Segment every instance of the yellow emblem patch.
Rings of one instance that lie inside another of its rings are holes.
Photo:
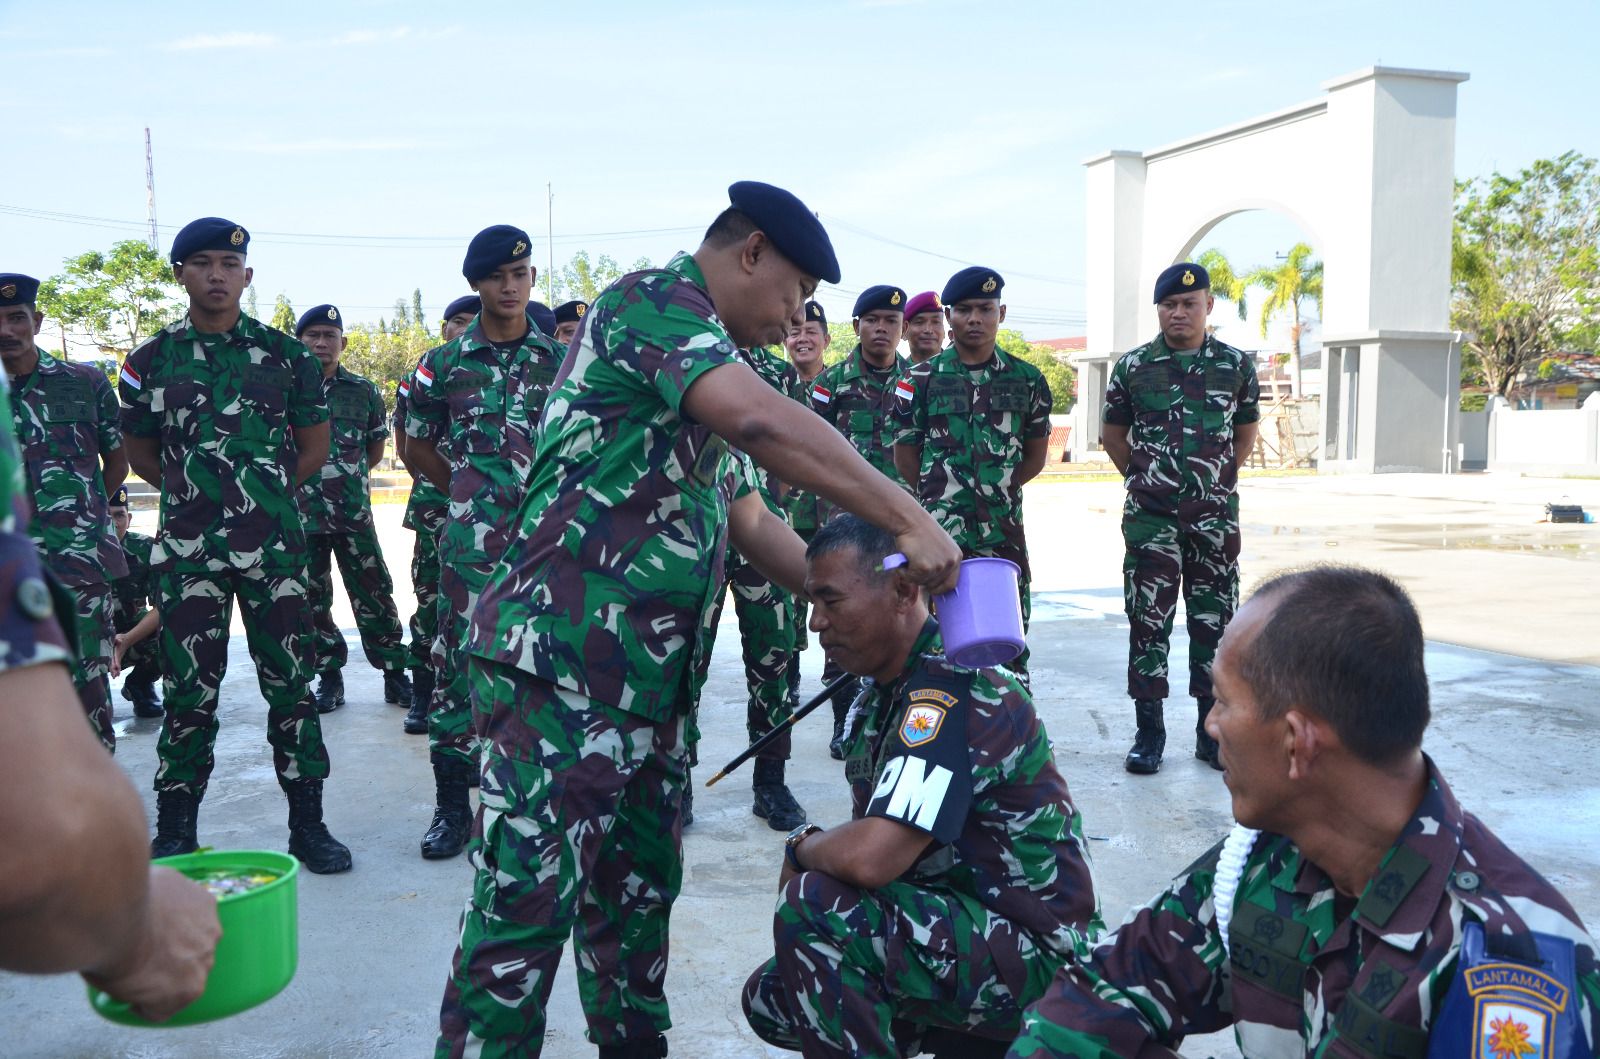
[[[229,237],[230,244],[234,246],[242,246],[246,237],[243,228],[236,227]]]
[[[1181,277],[1181,281],[1184,286],[1192,286],[1196,281],[1195,277],[1192,271],[1186,270]]]
[[[334,307],[330,306],[325,314],[329,320],[338,321],[338,310]]]
[[[958,701],[957,697],[945,691],[935,688],[922,688],[908,692],[908,699],[911,703],[926,702],[935,702],[946,708],[954,708]]]
[[[890,301],[890,305],[899,305],[901,302],[901,294],[897,291],[892,294]]]
[[[0,296],[8,299],[15,296],[17,289],[15,284],[7,284],[0,286]]]
[[[908,709],[900,729],[900,737],[906,746],[915,747],[928,742],[936,737],[941,727],[946,711],[936,706],[925,704],[912,704]]]
[[[983,283],[980,289],[984,293],[992,293],[996,290],[997,284],[996,279],[991,276]]]
[[[586,313],[589,307],[585,304],[580,302],[576,305],[575,310],[576,315],[581,319]]]
[[[527,245],[523,240],[518,240],[515,244],[512,250],[513,258],[522,256],[527,250]]]

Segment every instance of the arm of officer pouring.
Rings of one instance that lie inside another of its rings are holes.
[[[684,410],[789,485],[816,494],[894,534],[897,550],[908,556],[907,575],[936,593],[954,588],[961,553],[949,536],[908,493],[869,465],[843,437],[809,410],[770,387],[744,364],[728,364],[709,370],[693,383],[681,402]]]

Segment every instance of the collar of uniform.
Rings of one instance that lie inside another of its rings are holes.
[[[926,655],[943,655],[939,639],[939,627],[936,619],[931,613],[926,619],[913,644],[900,674],[886,690],[888,699],[897,698],[906,680],[918,667],[921,659]]]
[[[485,336],[482,330],[482,317],[480,313],[465,332],[453,341],[460,343],[460,348],[463,352],[486,348],[495,348],[495,344]],[[529,320],[527,330],[522,338],[519,348],[534,344],[535,338],[541,334],[536,324]]]
[[[839,381],[843,382],[866,377],[869,369],[865,362],[860,343],[858,342],[851,353],[840,366],[840,374]],[[892,368],[899,374],[903,374],[907,364],[906,358],[896,352]]]
[[[710,296],[703,271],[691,253],[684,251],[679,251],[664,267],[666,271],[676,273],[686,280],[707,293],[708,301]]]
[[[238,337],[248,339],[256,337],[257,329],[262,326],[241,310],[234,324],[227,332],[216,334],[200,332],[194,327],[191,316],[187,313],[174,325],[173,332],[175,336],[184,340],[200,340],[205,337],[215,337],[224,336],[230,338]]]
[[[1152,351],[1147,360],[1151,361],[1176,359],[1177,355],[1166,341],[1164,334],[1158,334],[1152,345]],[[1197,348],[1196,357],[1203,357],[1211,347],[1213,342],[1213,336],[1208,334],[1203,338],[1201,346]]]
[[[38,355],[38,362],[35,370],[36,374],[51,375],[60,374],[67,371],[67,362],[56,357],[53,353],[36,346],[36,351]]]
[[[961,359],[958,349],[952,344],[931,359],[929,364],[944,358],[944,363],[949,366],[966,370],[967,366]],[[988,367],[996,371],[1006,371],[1010,365],[1010,358],[995,344],[992,353],[991,362],[974,367]]]
[[[1431,758],[1424,755],[1428,781],[1422,800],[1359,899],[1351,916],[1361,927],[1395,948],[1412,952],[1424,940],[1460,852],[1463,815],[1458,802]],[[1304,857],[1293,889],[1309,896],[1325,892],[1332,900],[1334,887],[1324,871]]]

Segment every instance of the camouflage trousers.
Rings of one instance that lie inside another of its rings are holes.
[[[916,1056],[924,1027],[940,1026],[1000,1040],[1011,1040],[1020,1030],[1023,1010],[1042,995],[1064,958],[1027,944],[1026,979],[1016,990],[1003,979],[991,954],[990,939],[1004,935],[1015,952],[1019,928],[971,897],[897,881],[867,892],[820,872],[806,872],[789,879],[779,898],[774,925],[775,957],[756,971],[744,986],[743,1007],[750,1026],[767,1043],[813,1057]]]
[[[308,692],[305,639],[310,633],[310,615],[301,571],[269,571],[254,567],[219,571],[158,571],[152,576],[155,602],[162,615],[160,634],[165,711],[153,789],[204,792],[214,765],[213,748],[218,727],[217,708],[219,689],[225,673],[234,599],[238,599],[260,690],[267,703],[267,733],[277,775],[283,780],[327,777],[329,762],[315,705]]]
[[[792,616],[794,596],[768,581],[735,550],[730,548],[726,568],[740,634],[747,689],[747,732],[751,742],[770,731],[790,714],[788,676],[789,661],[794,653]],[[700,658],[695,687],[703,688],[726,593],[721,593],[714,604]],[[792,742],[787,732],[761,753],[763,759],[788,760]]]
[[[418,527],[416,531],[411,564],[411,578],[416,601],[416,608],[409,621],[411,667],[420,669],[433,667],[432,654],[439,627],[438,604],[441,569],[438,550],[438,536],[436,531]]]
[[[1240,535],[1235,496],[1230,510],[1188,519],[1150,513],[1129,497],[1121,521],[1126,550],[1123,565],[1125,610],[1130,624],[1128,695],[1135,699],[1164,699],[1169,695],[1168,670],[1169,641],[1181,584],[1189,641],[1189,694],[1197,698],[1212,696],[1211,670],[1218,643],[1238,604]]]
[[[78,656],[72,668],[73,682],[88,720],[103,745],[114,752],[116,742],[109,679],[110,662],[113,648],[112,615],[112,589],[108,582],[75,585],[69,589],[74,601]]]
[[[682,881],[680,812],[686,776],[685,716],[653,722],[540,680],[515,668],[475,657],[470,660],[474,710],[485,719],[485,751],[470,859],[476,872],[442,1005],[436,1057],[536,1057],[542,1051],[548,998],[569,934],[589,1039],[602,1046],[661,1033],[671,1026],[664,988],[668,949],[668,918]]]
[[[475,760],[478,741],[472,707],[465,648],[472,613],[493,569],[492,565],[451,563],[441,565],[437,606],[437,634],[434,640],[432,660],[437,676],[435,691],[428,717],[430,751],[468,760]]]
[[[313,674],[341,670],[349,658],[345,638],[332,618],[333,591],[332,566],[335,559],[354,613],[366,659],[375,669],[388,670],[405,668],[404,633],[394,601],[393,582],[383,558],[374,526],[370,524],[352,533],[316,533],[308,535],[309,566],[307,587],[315,631],[311,664]]]

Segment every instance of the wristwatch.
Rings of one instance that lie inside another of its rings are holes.
[[[797,850],[800,844],[811,835],[825,829],[818,825],[808,822],[797,827],[789,833],[785,840],[784,849],[784,857],[790,868],[797,872],[806,871],[797,859]]]

